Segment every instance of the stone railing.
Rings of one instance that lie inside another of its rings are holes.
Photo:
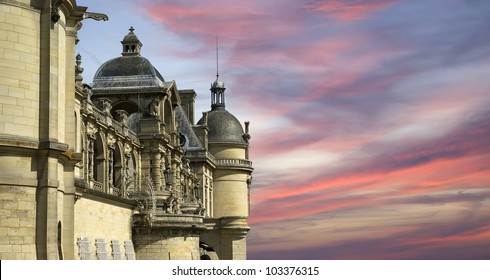
[[[252,162],[248,160],[242,159],[216,159],[216,165],[219,166],[223,167],[224,166],[237,167],[241,167],[252,168]]]
[[[101,112],[98,108],[94,107],[93,108],[93,113],[96,119],[97,120],[103,122],[105,121],[106,117],[106,115]]]
[[[123,129],[123,125],[120,123],[116,121],[113,121],[112,124],[112,126],[116,132],[122,135],[124,135]]]
[[[92,181],[93,185],[92,189],[93,187],[93,189],[98,191],[103,192],[104,188],[103,183],[95,181]]]
[[[139,143],[139,138],[138,138],[136,133],[131,130],[120,122],[116,121],[112,116],[105,113],[96,107],[92,105],[90,111],[93,115],[96,121],[99,123],[109,127],[112,127],[116,133],[120,135],[120,137],[124,137],[127,136],[133,141],[136,143]]]
[[[204,150],[187,150],[186,152],[186,156],[196,158],[207,158],[214,162],[216,161],[215,157],[209,152]]]

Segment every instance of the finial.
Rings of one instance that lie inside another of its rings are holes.
[[[75,77],[75,82],[80,85],[82,84],[83,78],[81,74],[82,74],[84,70],[81,66],[82,61],[81,60],[81,55],[78,53],[76,57],[76,61],[75,72],[76,76]]]
[[[129,30],[131,34],[132,32],[133,34],[133,31],[135,30],[132,25]]]

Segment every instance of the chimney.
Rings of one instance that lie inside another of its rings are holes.
[[[196,95],[196,92],[192,89],[186,89],[182,90],[179,90],[179,93],[181,101],[181,106],[183,109],[192,125],[196,124],[195,123],[194,114],[194,107]]]

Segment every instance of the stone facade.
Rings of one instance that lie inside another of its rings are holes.
[[[246,259],[246,235],[248,231],[249,190],[253,168],[248,158],[248,122],[244,128],[225,108],[225,87],[218,77],[211,87],[212,108],[195,124],[194,102],[196,94],[194,90],[179,90],[175,81],[166,81],[149,60],[141,56],[142,45],[132,27],[122,42],[122,56],[108,61],[99,68],[91,85],[84,84],[82,58],[74,53],[78,30],[83,19],[108,20],[106,15],[88,12],[86,7],[77,6],[75,0],[45,1],[0,0],[0,259],[207,259]]]

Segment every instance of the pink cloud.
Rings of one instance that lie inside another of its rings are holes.
[[[281,25],[272,23],[277,23],[277,19],[269,15],[273,7],[261,1],[221,1],[208,2],[198,1],[168,1],[163,4],[150,2],[146,5],[145,11],[154,21],[159,22],[176,34],[196,37],[208,44],[214,44],[216,34],[222,39],[222,44],[234,43],[239,40],[252,40],[259,35],[268,34],[268,36],[283,36],[298,30],[294,25]],[[281,9],[276,9],[277,13]],[[269,26],[265,30],[264,26]]]
[[[305,5],[305,8],[316,12],[325,13],[329,17],[342,21],[347,21],[360,20],[368,18],[371,14],[375,12],[383,9],[393,3],[393,1],[387,0],[317,0],[312,2]]]

